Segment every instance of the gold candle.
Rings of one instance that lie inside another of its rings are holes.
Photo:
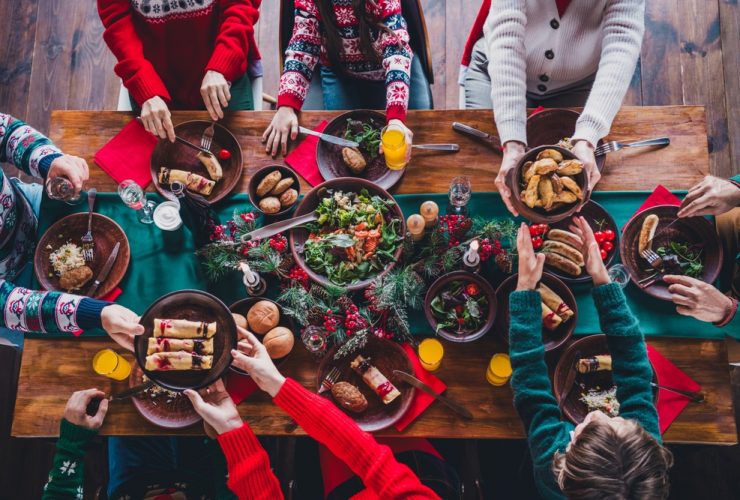
[[[423,238],[425,229],[426,223],[424,219],[420,214],[414,214],[409,216],[406,222],[407,226],[407,229],[412,236],[413,240],[417,241]]]
[[[435,202],[431,201],[427,201],[422,204],[420,208],[421,216],[424,218],[426,227],[428,228],[433,226],[437,223],[439,211],[439,207]]]

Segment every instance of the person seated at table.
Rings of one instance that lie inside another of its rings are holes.
[[[528,139],[526,131],[527,107],[584,107],[571,138],[574,153],[584,164],[589,176],[591,188],[601,179],[595,163],[594,149],[600,139],[606,135],[628,89],[639,56],[644,30],[644,0],[544,0],[485,0],[481,10],[488,13],[485,22],[477,21],[469,43],[472,47],[469,66],[464,75],[466,108],[493,108],[497,131],[504,149],[502,163],[495,182],[508,209],[517,215],[510,201],[511,192],[505,184],[505,176],[524,154]]]
[[[287,152],[288,138],[295,140],[298,134],[298,118],[296,113],[300,111],[306,96],[316,64],[320,67],[324,106],[328,110],[385,109],[388,124],[394,124],[405,132],[408,145],[412,143],[413,134],[404,124],[407,109],[429,109],[431,105],[429,86],[418,58],[414,58],[410,45],[406,22],[401,11],[401,2],[396,0],[358,0],[339,2],[328,0],[296,0],[293,33],[285,52],[284,70],[280,80],[277,110],[271,123],[263,134],[267,152],[274,156],[281,150],[284,156]]]
[[[562,420],[558,403],[552,392],[541,334],[541,297],[536,287],[542,276],[545,254],[534,254],[528,226],[521,224],[517,239],[519,262],[517,290],[510,294],[510,353],[513,370],[511,382],[515,406],[524,424],[533,461],[535,482],[541,495],[546,498],[666,498],[669,492],[668,471],[672,464],[672,454],[662,444],[650,381],[652,373],[644,339],[637,320],[630,311],[620,286],[611,282],[590,226],[582,217],[577,217],[571,230],[582,238],[586,269],[593,279],[593,298],[613,361],[613,376],[620,405],[620,416],[611,418],[600,411],[590,412],[578,426]]]
[[[31,260],[34,253],[36,233],[43,186],[36,183],[25,183],[17,178],[10,178],[0,169],[0,337],[12,337],[8,330],[27,332],[70,332],[102,326],[115,341],[129,349],[133,349],[132,335],[143,333],[144,329],[138,322],[138,316],[128,309],[108,302],[61,292],[28,290],[32,280]],[[45,136],[22,121],[7,114],[0,113],[0,163],[9,163],[29,175],[44,179],[64,177],[70,180],[78,194],[89,175],[87,163],[81,158],[64,154]]]
[[[678,214],[680,218],[711,215],[715,216],[716,227],[723,249],[724,260],[719,282],[719,288],[692,277],[675,275],[667,275],[663,278],[669,285],[673,301],[677,306],[676,311],[680,314],[693,317],[702,321],[713,322],[716,326],[725,328],[728,334],[740,341],[740,315],[737,311],[740,292],[740,174],[729,180],[708,176],[691,188],[682,203]]]
[[[115,71],[129,92],[134,109],[140,112],[144,127],[151,133],[175,142],[175,134],[169,109],[207,109],[213,121],[224,117],[223,110],[252,110],[254,97],[261,100],[261,96],[253,96],[250,77],[261,76],[262,72],[259,54],[254,35],[254,25],[258,19],[261,0],[203,0],[195,1],[145,0],[98,0],[98,13],[105,28],[103,38],[118,61]]]

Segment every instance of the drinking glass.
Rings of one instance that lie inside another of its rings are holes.
[[[436,370],[440,367],[444,354],[444,348],[442,344],[439,340],[432,338],[427,338],[420,343],[418,349],[418,356],[422,366],[426,370],[431,372]]]
[[[508,382],[512,374],[512,368],[509,356],[504,353],[496,353],[492,358],[486,372],[486,378],[489,383],[494,386],[503,386]]]
[[[406,135],[404,130],[397,124],[392,124],[383,128],[381,132],[381,142],[383,146],[383,152],[387,167],[392,170],[402,170],[407,164],[406,156],[408,147],[406,141]]]
[[[468,176],[457,176],[452,179],[449,189],[449,201],[450,205],[448,212],[464,215],[467,215],[467,205],[471,198],[472,192],[471,182]]]
[[[157,203],[146,198],[142,188],[133,180],[127,179],[120,183],[118,187],[118,194],[127,206],[137,211],[139,222],[149,224],[153,223],[153,213]]]
[[[45,189],[47,194],[50,199],[62,201],[70,205],[77,205],[82,201],[82,197],[79,193],[75,194],[74,184],[66,177],[58,176],[52,178],[48,178],[45,184]]]
[[[92,363],[94,371],[99,374],[103,375],[115,380],[124,380],[128,378],[131,372],[131,366],[128,360],[111,349],[104,349],[97,352],[94,357]]]
[[[621,288],[625,288],[630,281],[630,275],[626,268],[621,264],[617,263],[608,268],[608,274],[610,278],[613,282],[618,283]]]

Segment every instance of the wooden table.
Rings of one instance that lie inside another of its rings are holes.
[[[623,108],[615,120],[609,139],[628,140],[669,135],[672,141],[671,147],[655,151],[628,151],[610,155],[599,189],[610,190],[653,189],[658,182],[672,189],[686,189],[706,175],[709,168],[703,107],[693,106]],[[27,340],[23,353],[12,435],[25,437],[56,436],[67,398],[72,391],[93,386],[114,393],[127,387],[125,382],[114,382],[95,375],[89,367],[93,354],[103,347],[116,347],[110,339],[82,339],[65,340]],[[448,394],[464,403],[475,414],[472,423],[460,420],[436,402],[404,432],[404,436],[430,436],[452,438],[524,438],[524,431],[513,407],[511,390],[507,387],[495,388],[486,383],[484,377],[487,362],[492,354],[505,349],[491,336],[470,344],[447,344],[445,358],[438,374],[448,385]],[[488,148],[452,131],[451,121],[460,121],[494,133],[490,112],[484,111],[420,111],[409,113],[408,124],[414,130],[416,142],[458,142],[462,149],[456,156],[416,154],[398,189],[399,193],[446,192],[451,175],[470,174],[476,191],[495,191],[493,180],[501,158]],[[668,442],[733,444],[737,441],[731,399],[726,349],[723,342],[685,339],[652,339],[650,343],[701,384],[706,394],[707,403],[689,405],[665,434]],[[57,111],[52,113],[51,138],[66,152],[84,157],[91,165],[91,185],[102,191],[115,191],[116,184],[92,162],[94,153],[132,118],[129,113]],[[242,112],[229,117],[224,123],[238,136],[243,149],[245,169],[240,189],[245,190],[250,175],[259,167],[273,162],[264,152],[259,137],[272,116],[270,112]],[[240,411],[257,434],[283,435],[289,418],[262,393],[257,393],[239,406]],[[167,432],[147,423],[128,402],[114,402],[101,432],[108,435],[161,435]],[[297,349],[284,372],[307,387],[314,388],[315,365],[303,349]],[[303,112],[302,123],[312,127],[335,114],[326,112]],[[206,119],[204,112],[176,112],[173,117],[175,123],[195,118]],[[200,426],[178,432],[185,434],[201,433]],[[398,433],[392,429],[381,434],[393,435]]]

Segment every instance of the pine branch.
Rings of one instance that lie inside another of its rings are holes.
[[[355,334],[344,342],[334,355],[334,360],[338,360],[347,357],[366,346],[368,339],[369,332],[367,329],[355,333]]]

